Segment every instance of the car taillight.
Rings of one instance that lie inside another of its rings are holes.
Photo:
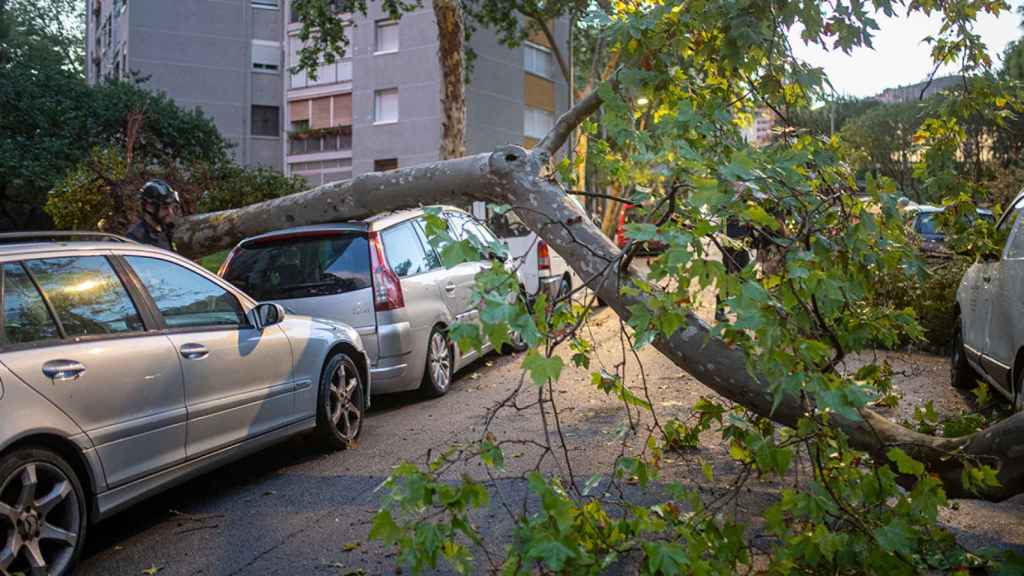
[[[373,272],[373,290],[375,311],[382,311],[392,310],[404,307],[404,299],[399,278],[389,266],[385,258],[381,239],[377,232],[370,232],[369,237],[371,248],[371,264]]]
[[[538,240],[537,250],[538,264],[538,270],[550,270],[550,259],[549,248],[546,242],[542,240]]]

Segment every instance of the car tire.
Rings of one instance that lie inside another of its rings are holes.
[[[509,337],[510,337],[512,341],[503,343],[501,347],[501,353],[507,355],[515,354],[523,352],[528,349],[528,345],[524,338],[516,331],[510,331]]]
[[[428,341],[426,363],[420,389],[422,395],[429,398],[434,398],[442,396],[447,393],[452,381],[454,360],[452,347],[446,330],[440,326],[435,326],[431,331]]]
[[[6,562],[5,557],[14,556],[0,572],[5,573],[45,573],[63,576],[71,573],[84,545],[88,524],[88,508],[81,482],[73,468],[59,455],[45,448],[28,447],[13,451],[0,460],[0,501],[10,509],[11,519],[0,523],[0,562]]]
[[[958,316],[955,322],[955,328],[951,348],[950,362],[951,366],[951,382],[954,388],[961,389],[971,389],[975,387],[978,379],[978,374],[970,365],[967,360],[963,342],[962,321]]]
[[[333,450],[339,450],[354,447],[362,429],[366,404],[365,399],[365,387],[362,376],[356,364],[347,354],[339,352],[331,356],[325,364],[322,374],[318,392],[316,433],[324,447]]]
[[[502,344],[500,352],[506,355],[514,354],[524,352],[528,347],[528,345],[524,338],[518,333],[514,331],[510,331],[509,337],[511,338],[511,342],[506,342]],[[529,298],[527,294],[524,286],[520,286],[519,290],[521,298],[523,302],[529,302]]]

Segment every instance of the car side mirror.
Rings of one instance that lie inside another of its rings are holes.
[[[266,327],[279,323],[285,319],[285,310],[281,305],[274,303],[267,302],[258,304],[252,311],[255,328],[261,330]]]

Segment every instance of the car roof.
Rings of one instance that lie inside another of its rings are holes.
[[[84,252],[111,251],[126,249],[167,253],[163,249],[139,243],[132,240],[111,234],[39,231],[41,232],[32,232],[0,233],[0,257],[16,257],[42,255],[52,252],[80,251]]]
[[[945,207],[931,205],[917,204],[908,206],[905,210],[911,213],[936,213],[945,211]],[[993,214],[992,210],[984,208],[976,208],[976,211],[980,214],[992,215]]]

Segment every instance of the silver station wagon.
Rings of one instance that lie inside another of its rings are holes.
[[[491,349],[490,344],[462,353],[449,339],[448,329],[454,321],[479,322],[479,307],[474,295],[475,275],[492,263],[485,257],[446,268],[425,235],[424,210],[416,209],[381,215],[365,221],[290,228],[246,239],[234,248],[219,273],[227,280],[261,300],[279,302],[288,311],[336,320],[353,326],[360,335],[370,360],[374,394],[420,389],[429,398],[447,393],[454,373]],[[464,211],[450,207],[440,207],[452,236],[458,240],[471,239],[484,246],[497,240],[490,230]],[[513,334],[510,351],[522,351],[526,345],[518,335]]]
[[[227,282],[175,254],[109,235],[0,234],[0,573],[68,574],[81,550],[89,524],[176,483],[297,433],[314,430],[327,447],[338,449],[350,445],[359,433],[370,393],[369,362],[358,334],[350,326],[288,314],[276,303],[258,303]]]

